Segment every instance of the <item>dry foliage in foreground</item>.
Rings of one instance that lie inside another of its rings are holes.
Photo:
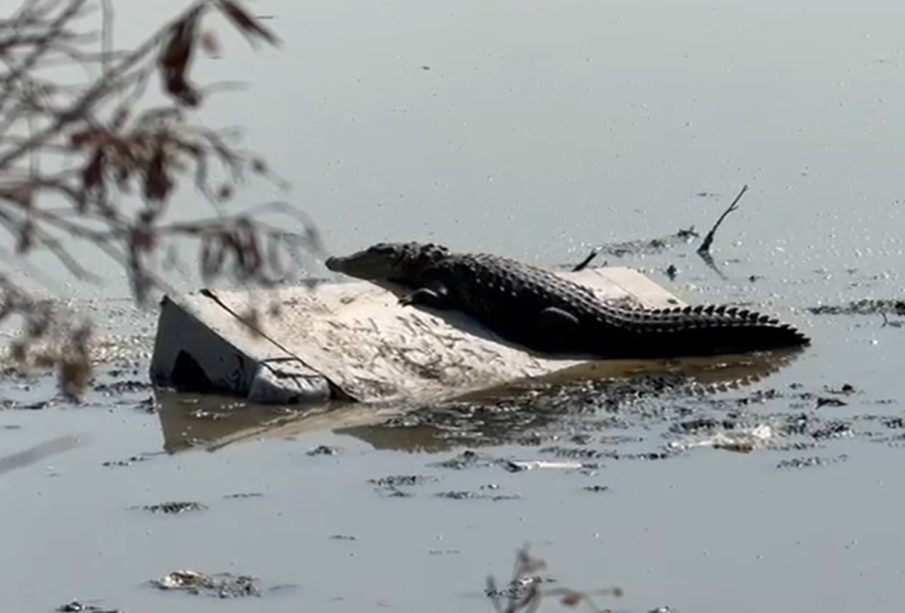
[[[537,573],[546,569],[546,562],[529,554],[529,545],[525,545],[517,552],[512,575],[508,585],[502,589],[498,587],[496,581],[492,576],[488,576],[485,592],[490,599],[496,613],[532,613],[538,610],[545,596],[557,598],[561,605],[572,608],[582,605],[594,613],[604,613],[604,609],[598,608],[591,596],[596,595],[622,596],[622,589],[617,587],[588,591],[581,591],[563,587],[551,588],[543,588],[542,584],[548,580]]]
[[[72,274],[82,280],[99,280],[73,253],[74,242],[90,242],[125,269],[136,301],[146,305],[154,290],[166,289],[162,263],[175,257],[175,242],[189,240],[197,244],[198,269],[205,280],[224,275],[245,285],[272,285],[284,279],[302,254],[322,254],[318,233],[305,215],[286,203],[268,203],[245,214],[229,211],[245,179],[256,176],[286,188],[261,157],[240,147],[234,131],[208,129],[196,119],[215,88],[204,89],[191,77],[192,60],[200,53],[219,54],[220,42],[213,30],[205,29],[205,16],[216,12],[253,44],[279,45],[279,39],[237,0],[197,0],[134,48],[123,50],[113,47],[113,0],[25,0],[13,15],[0,17],[0,226],[11,239],[0,239],[0,259],[14,267],[34,252],[49,252]],[[33,299],[0,270],[0,324],[16,315],[23,319],[22,333],[12,346],[13,357],[22,362],[56,365],[64,393],[74,397],[89,378],[88,344],[91,336],[90,323],[61,316],[52,302]],[[212,217],[190,222],[170,222],[173,197],[184,184],[194,188],[212,204]],[[287,220],[267,224],[264,220],[269,214],[287,216],[298,232],[286,231]],[[163,100],[157,105],[146,102],[151,97]]]

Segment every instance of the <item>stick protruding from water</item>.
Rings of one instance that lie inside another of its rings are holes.
[[[738,204],[742,196],[748,189],[748,185],[745,184],[730,205],[717,220],[713,227],[712,227],[703,240],[697,251],[698,255],[709,255],[711,245],[715,236],[715,232],[729,214],[738,208]]]

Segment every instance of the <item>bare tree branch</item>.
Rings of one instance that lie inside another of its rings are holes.
[[[191,75],[197,48],[212,52],[220,47],[212,32],[202,32],[201,21],[214,10],[251,43],[281,44],[278,37],[247,11],[239,0],[195,0],[132,49],[114,50],[114,13],[112,0],[22,0],[21,8],[9,19],[0,20],[0,227],[10,235],[16,256],[24,259],[41,250],[50,254],[73,276],[98,283],[93,267],[74,255],[77,241],[94,246],[124,269],[137,303],[147,304],[153,290],[172,291],[157,266],[162,254],[173,254],[175,241],[192,241],[198,245],[198,273],[207,281],[224,276],[243,284],[271,287],[302,266],[287,266],[304,251],[323,256],[318,230],[302,212],[287,203],[268,203],[250,211],[225,213],[224,202],[235,199],[248,178],[262,178],[284,189],[289,188],[260,155],[238,147],[238,131],[210,129],[196,119],[216,86],[197,85]],[[0,320],[17,313],[24,321],[23,336],[12,344],[13,354],[22,360],[58,366],[64,393],[74,394],[87,379],[90,325],[31,298],[6,278],[0,278]],[[195,188],[216,206],[214,218],[175,222],[170,219],[175,195],[184,187]],[[159,106],[144,105],[144,95],[155,81],[169,100]],[[81,68],[82,81],[59,81],[52,69],[61,66]],[[289,215],[297,231],[282,223],[267,223],[268,214]]]

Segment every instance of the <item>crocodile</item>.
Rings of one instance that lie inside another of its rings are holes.
[[[549,270],[504,257],[483,253],[458,253],[434,243],[380,243],[350,255],[329,257],[324,264],[330,270],[385,286],[390,283],[410,292],[399,298],[400,304],[459,311],[477,321],[499,337],[529,350],[549,355],[580,355],[600,359],[646,359],[745,353],[799,347],[810,344],[810,339],[799,330],[770,316],[726,305],[701,305],[653,309],[619,306],[599,299],[591,289],[569,280]]]

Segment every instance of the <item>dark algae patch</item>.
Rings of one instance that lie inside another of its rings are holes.
[[[162,514],[175,515],[184,513],[200,511],[208,509],[208,507],[202,503],[185,501],[174,501],[141,506],[137,508],[156,514]]]
[[[522,498],[518,495],[502,494],[491,494],[466,490],[460,491],[452,491],[440,492],[434,495],[440,498],[454,500],[488,500],[493,501],[516,500]]]
[[[74,600],[57,607],[55,611],[62,613],[126,613],[126,611],[119,609],[112,609],[100,605],[88,603],[84,603],[77,600]]]
[[[866,298],[855,300],[844,304],[809,306],[806,311],[818,315],[874,315],[881,314],[905,316],[905,299],[877,299]]]
[[[410,487],[436,482],[438,478],[433,476],[417,475],[392,475],[376,479],[369,480],[369,482],[380,488],[387,488]]]
[[[781,461],[777,464],[777,468],[782,469],[796,469],[820,467],[827,466],[844,462],[848,460],[848,456],[844,453],[839,455],[830,457],[813,456],[803,457],[796,457]]]

